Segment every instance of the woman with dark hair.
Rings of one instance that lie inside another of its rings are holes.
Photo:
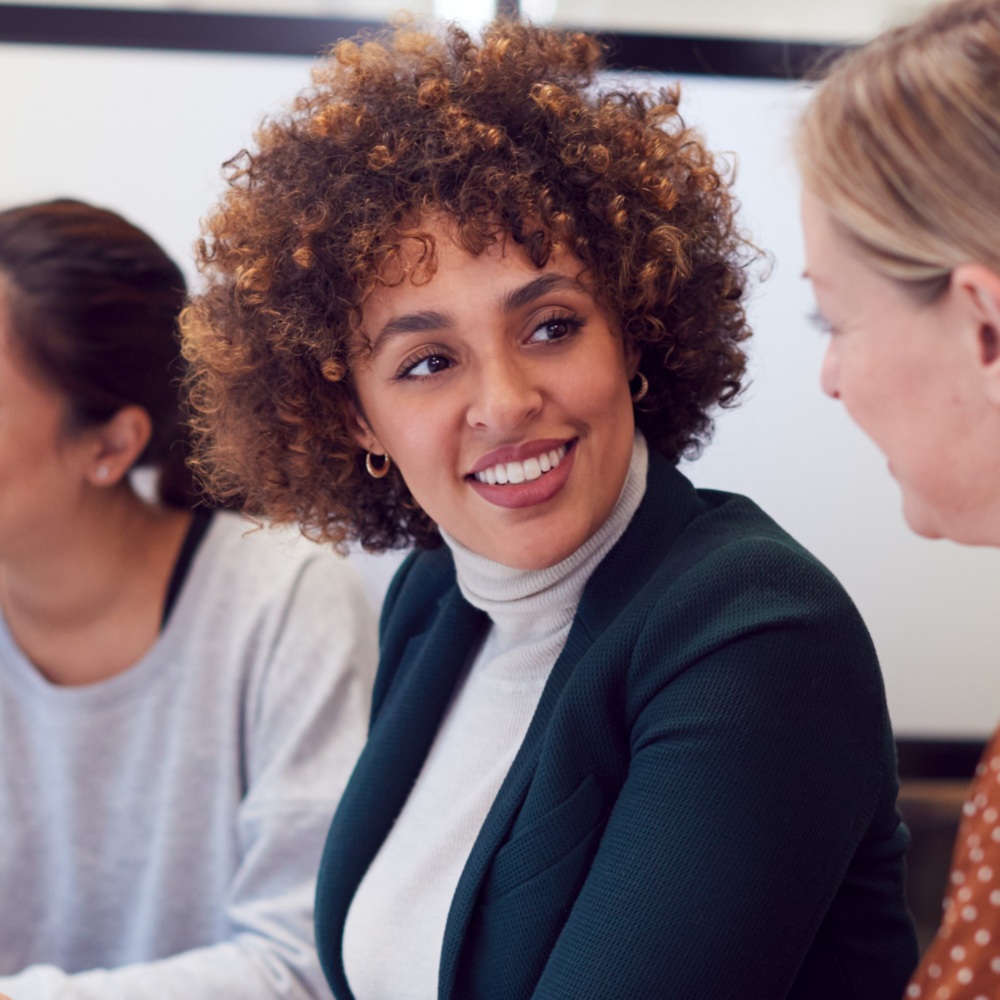
[[[229,190],[209,221],[200,260],[207,283],[182,320],[199,438],[196,459],[216,490],[335,542],[355,537],[374,550],[416,542],[387,596],[369,740],[332,822],[317,893],[317,942],[334,993],[344,1000],[779,998],[897,1000],[917,955],[903,896],[903,848],[891,735],[876,657],[857,613],[832,576],[746,498],[693,488],[674,466],[707,438],[714,406],[734,401],[744,372],[746,270],[753,253],[737,230],[729,189],[701,139],[679,117],[676,94],[595,89],[601,53],[593,38],[498,22],[477,43],[455,27],[441,38],[408,29],[338,45],[290,112],[261,129],[258,149],[233,161]]]
[[[311,928],[315,871],[332,810],[362,744],[375,639],[360,588],[343,562],[304,541],[258,531],[235,513],[199,507],[185,460],[189,446],[177,391],[182,373],[175,324],[186,294],[182,273],[151,238],[115,213],[64,199],[0,211],[0,816],[0,989],[22,1000],[184,996],[185,1000],[321,997],[324,991]],[[129,473],[141,465],[156,471],[158,498],[136,490]]]

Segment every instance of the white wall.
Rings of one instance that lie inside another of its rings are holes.
[[[198,221],[222,187],[221,164],[251,140],[252,129],[264,114],[278,111],[287,97],[308,83],[310,61],[304,58],[155,52],[137,50],[0,45],[0,206],[66,194],[79,196],[120,211],[151,232],[193,277],[192,248],[198,232]]]
[[[836,572],[862,609],[880,651],[897,733],[985,736],[1000,714],[1000,676],[991,639],[996,615],[993,604],[1000,554],[915,539],[902,525],[896,488],[874,448],[856,431],[838,405],[822,397],[816,385],[823,341],[806,321],[812,302],[804,279],[796,213],[796,183],[787,152],[788,132],[804,94],[797,86],[783,83],[695,78],[686,81],[687,119],[702,126],[714,148],[737,151],[740,165],[737,182],[747,227],[776,260],[771,278],[756,292],[752,312],[755,328],[753,384],[742,406],[721,416],[716,439],[701,460],[685,470],[700,484],[749,493]],[[67,193],[113,207],[151,231],[193,275],[191,250],[199,219],[221,187],[220,164],[249,140],[253,125],[307,83],[308,59],[0,45],[0,206]],[[374,588],[385,585],[384,564],[370,560],[363,566]]]

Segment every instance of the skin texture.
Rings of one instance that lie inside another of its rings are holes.
[[[634,424],[628,381],[630,370],[620,336],[589,290],[580,260],[559,250],[539,269],[513,241],[504,241],[475,256],[455,244],[447,222],[439,218],[429,228],[437,246],[435,275],[426,283],[405,279],[374,292],[363,309],[363,330],[374,343],[371,355],[355,364],[354,377],[362,412],[358,416],[358,442],[365,448],[391,457],[417,502],[443,529],[467,547],[488,558],[522,570],[552,566],[574,552],[609,516],[623,485],[630,458]],[[525,484],[488,486],[473,480],[470,474],[501,462],[530,458],[566,444],[570,450],[557,468]],[[413,242],[404,257],[416,258],[417,245]]]
[[[902,492],[904,515],[910,527],[920,535],[975,544],[1000,544],[1000,501],[995,484],[1000,481],[1000,400],[996,334],[1000,321],[1000,279],[987,269],[973,264],[956,268],[944,293],[931,303],[921,303],[903,284],[879,274],[863,262],[848,236],[838,227],[821,201],[807,191],[801,201],[807,268],[824,326],[830,335],[821,375],[822,391],[843,402],[850,415],[882,451]]]
[[[66,406],[60,393],[28,375],[19,359],[12,353],[3,315],[6,311],[4,297],[0,293],[0,550],[10,558],[37,544],[33,540],[47,533],[53,521],[64,518],[81,502],[85,493],[88,470],[95,450],[93,436],[85,432],[72,436],[66,434]]]

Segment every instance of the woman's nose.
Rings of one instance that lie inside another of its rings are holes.
[[[827,345],[821,368],[820,382],[822,391],[833,399],[839,399],[840,394],[839,385],[839,365],[834,344],[832,340]]]
[[[512,430],[518,427],[541,410],[543,394],[536,378],[532,376],[531,366],[513,359],[500,358],[483,367],[480,378],[476,381],[467,414],[468,421],[471,426],[496,430]]]

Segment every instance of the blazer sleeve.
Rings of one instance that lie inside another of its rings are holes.
[[[872,839],[870,879],[902,882],[900,870],[907,837],[894,811],[895,775],[881,679],[867,632],[847,598],[821,568],[792,567],[791,578],[802,581],[801,591],[789,596],[785,558],[759,559],[745,572],[733,557],[702,572],[652,610],[631,654],[626,711],[630,752],[628,770],[586,878],[534,991],[535,1000],[743,997],[786,997],[856,854]],[[856,992],[829,994],[861,998],[893,996],[913,957],[905,954],[880,982],[855,983]],[[871,905],[857,908],[859,937],[868,932]],[[901,903],[885,920],[908,920]],[[859,883],[855,896],[860,900],[872,886]]]

